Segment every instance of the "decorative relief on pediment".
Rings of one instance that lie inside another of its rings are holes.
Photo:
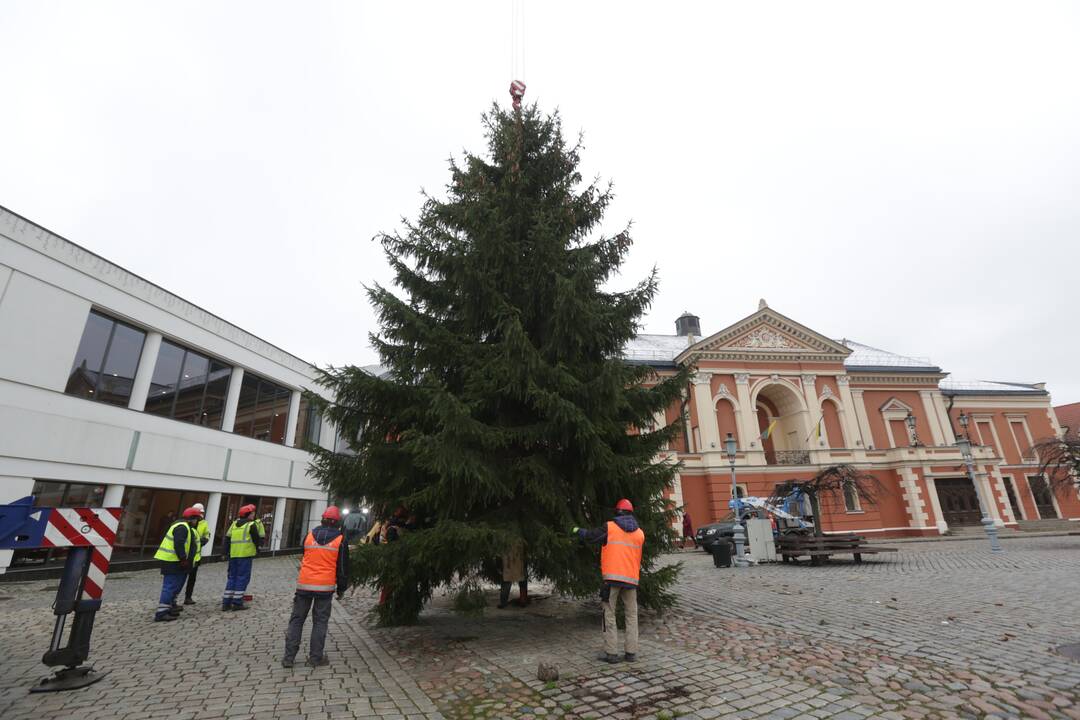
[[[761,326],[732,342],[729,347],[760,349],[803,349],[801,345],[795,343],[784,335],[766,326]]]
[[[895,412],[902,412],[906,413],[911,412],[912,408],[898,399],[893,397],[880,408],[880,412],[884,413]]]
[[[717,398],[726,398],[731,400],[735,400],[733,395],[725,383],[720,383],[719,387],[716,394]]]

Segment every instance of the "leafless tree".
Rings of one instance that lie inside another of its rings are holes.
[[[1058,437],[1041,440],[1034,445],[1033,449],[1040,460],[1040,472],[1054,492],[1061,493],[1075,487],[1080,487],[1080,434],[1073,433]]]
[[[797,490],[801,490],[809,499],[814,517],[814,535],[822,536],[822,505],[844,507],[844,491],[851,490],[857,493],[861,503],[876,505],[880,498],[889,492],[876,476],[845,464],[826,467],[808,479],[791,479],[777,485],[770,500],[772,504],[777,504]]]

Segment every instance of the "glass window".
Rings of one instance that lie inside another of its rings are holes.
[[[152,414],[171,417],[175,400],[181,370],[183,366],[185,350],[181,347],[163,339],[153,373],[145,411]]]
[[[152,506],[154,490],[128,486],[125,490],[122,501],[123,509],[118,528],[113,559],[136,559],[144,552],[144,546],[154,540],[147,538],[150,512]]]
[[[208,379],[205,392],[202,416],[198,424],[215,429],[221,429],[225,405],[232,368],[227,365],[216,360],[210,360]]]
[[[271,382],[245,371],[241,388],[234,433],[278,443],[284,443],[288,419],[288,411],[291,389]]]
[[[281,545],[282,549],[300,547],[306,534],[306,527],[310,501],[287,499],[282,530],[283,536]]]
[[[316,408],[303,395],[300,401],[295,446],[299,448],[305,448],[312,445],[318,445],[321,434],[322,417]]]
[[[163,341],[155,368],[146,410],[151,413],[213,428],[220,428],[231,370],[230,366],[189,349],[168,341]]]
[[[132,386],[145,338],[144,332],[92,310],[89,315],[66,388],[66,393],[126,407],[130,398]]]
[[[34,507],[62,507],[63,500],[67,484],[62,482],[35,480],[32,492],[34,499]]]
[[[259,378],[253,374],[245,371],[243,376],[237,409],[236,419],[233,432],[242,435],[252,437],[253,421],[257,405],[259,382]]]
[[[181,516],[181,492],[172,490],[155,490],[152,504],[147,522],[148,526],[147,545],[158,545],[168,528]]]
[[[77,483],[69,483],[63,501],[62,507],[101,507],[103,501],[105,489],[104,485]]]
[[[859,499],[856,487],[851,483],[845,483],[843,490],[846,512],[856,512],[860,511]]]

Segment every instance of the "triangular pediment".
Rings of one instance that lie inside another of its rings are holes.
[[[764,359],[800,359],[841,362],[852,351],[843,345],[763,305],[757,312],[730,326],[693,344],[680,354],[676,361],[684,361],[693,358],[736,358],[753,359],[759,356]]]
[[[896,412],[911,413],[913,408],[895,397],[891,397],[880,409],[880,412],[884,413],[889,412]]]

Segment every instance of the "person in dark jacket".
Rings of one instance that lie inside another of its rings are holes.
[[[176,598],[183,587],[192,566],[198,544],[196,527],[202,515],[196,508],[189,508],[183,511],[183,519],[176,521],[169,526],[154,557],[159,561],[162,577],[162,587],[154,621],[169,621],[176,620],[181,610],[176,603]]]
[[[303,628],[309,613],[314,607],[308,664],[314,667],[329,664],[325,652],[325,643],[332,606],[332,599],[335,592],[340,600],[348,584],[348,545],[340,527],[341,514],[337,506],[330,506],[323,512],[321,525],[308,533],[304,543],[304,550],[291,614],[285,638],[285,650],[282,661],[282,667],[292,668],[300,645]]]
[[[604,636],[604,652],[599,659],[609,663],[615,663],[623,659],[629,662],[635,661],[638,647],[637,589],[640,578],[640,568],[645,536],[633,514],[633,507],[629,500],[623,498],[615,505],[615,518],[600,528],[592,529],[573,528],[581,542],[601,545],[601,569],[603,580],[601,598],[604,608],[603,630]],[[617,653],[618,645],[616,618],[616,603],[622,597],[626,624],[625,639],[625,654],[621,659]]]

